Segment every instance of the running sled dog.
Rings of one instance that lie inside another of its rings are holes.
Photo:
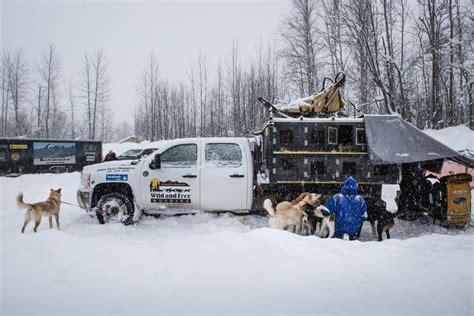
[[[39,226],[41,222],[42,217],[49,217],[49,222],[50,228],[53,228],[52,217],[54,216],[56,221],[56,225],[58,229],[60,229],[59,220],[60,207],[61,199],[61,188],[55,190],[51,189],[48,199],[45,201],[34,203],[24,203],[23,198],[23,193],[20,192],[16,198],[18,207],[27,209],[25,215],[25,220],[24,224],[22,228],[22,233],[24,233],[25,229],[29,222],[33,219],[35,223],[34,232],[36,233]]]
[[[302,235],[308,234],[309,221],[307,213],[304,211],[307,206],[311,207],[315,207],[319,202],[321,195],[313,193],[309,193],[301,197],[300,200],[294,203],[286,201],[277,204],[276,209],[273,208],[273,204],[270,199],[266,199],[263,204],[264,209],[270,214],[269,227],[277,229],[286,230],[290,229],[295,233]]]

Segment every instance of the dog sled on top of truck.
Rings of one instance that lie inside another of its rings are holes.
[[[356,178],[359,183],[359,194],[367,200],[369,207],[385,207],[381,196],[383,184],[399,184],[406,165],[437,172],[441,167],[444,159],[449,159],[473,168],[474,162],[430,137],[417,128],[395,115],[360,115],[352,118],[342,112],[346,103],[341,93],[345,77],[340,73],[331,85],[316,95],[298,100],[285,107],[278,107],[260,97],[260,101],[268,110],[269,118],[260,131],[255,132],[249,137],[188,138],[163,141],[163,145],[148,157],[139,160],[107,162],[84,167],[81,176],[81,184],[77,192],[77,199],[82,208],[95,213],[101,224],[114,217],[126,224],[137,222],[142,214],[175,214],[191,212],[198,210],[243,213],[262,210],[264,199],[271,197],[274,201],[291,200],[303,192],[331,194],[337,193],[348,176]],[[470,214],[464,214],[466,221],[470,220]]]

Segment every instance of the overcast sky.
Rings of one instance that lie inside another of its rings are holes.
[[[238,42],[242,60],[251,60],[255,54],[256,47],[261,40],[269,42],[277,37],[277,31],[283,15],[289,10],[290,4],[288,0],[258,1],[177,1],[173,2],[157,1],[66,1],[47,2],[41,1],[1,1],[1,48],[11,49],[22,48],[31,65],[37,60],[50,42],[54,44],[62,58],[62,75],[63,83],[68,83],[71,76],[77,76],[81,69],[85,52],[93,53],[102,48],[108,64],[111,81],[111,94],[110,103],[115,113],[115,121],[125,120],[132,122],[133,110],[136,104],[136,89],[139,76],[153,49],[159,60],[163,75],[172,81],[187,80],[187,70],[200,52],[204,53],[210,66],[220,58],[226,58],[229,54],[234,40]]]

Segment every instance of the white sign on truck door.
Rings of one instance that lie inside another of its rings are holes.
[[[142,169],[141,186],[142,201],[146,209],[153,213],[153,210],[170,209],[198,209],[200,205],[200,174],[198,157],[198,147],[197,143],[190,142],[176,145],[166,149],[160,154],[161,164],[160,168],[151,169],[148,165]]]

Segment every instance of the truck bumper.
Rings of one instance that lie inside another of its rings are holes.
[[[91,204],[92,192],[89,190],[83,190],[79,189],[77,192],[77,200],[80,207],[85,210],[89,211],[90,209]]]

